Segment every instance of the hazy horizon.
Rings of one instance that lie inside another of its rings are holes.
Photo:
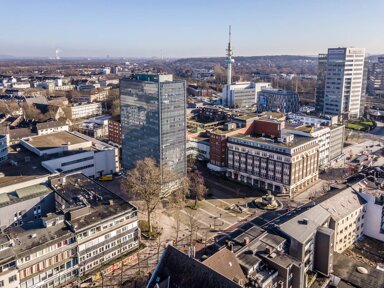
[[[235,4],[228,0],[214,0],[207,2],[200,0],[184,3],[172,0],[157,1],[151,0],[143,2],[87,0],[80,1],[70,0],[60,2],[35,0],[21,0],[2,3],[2,11],[12,11],[12,13],[2,13],[3,28],[0,34],[2,41],[0,48],[0,55],[10,55],[16,58],[45,58],[54,57],[56,48],[60,50],[59,57],[100,58],[112,57],[141,58],[183,58],[220,57],[224,56],[228,38],[228,24],[232,25],[232,39],[234,56],[266,56],[285,55],[314,56],[325,51],[330,47],[365,47],[367,54],[384,54],[384,38],[380,37],[384,23],[381,13],[384,9],[384,0],[369,0],[364,2],[353,0],[347,2],[340,0],[307,1],[303,0],[289,1],[245,0]]]

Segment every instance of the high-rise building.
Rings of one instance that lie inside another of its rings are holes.
[[[174,80],[172,75],[158,74],[135,74],[120,80],[121,117],[122,135],[122,164],[124,168],[129,169],[133,168],[136,161],[149,157],[156,159],[161,167],[168,166],[178,175],[183,177],[186,173],[186,81]]]
[[[378,58],[378,62],[372,64],[372,66],[369,72],[368,85],[368,94],[371,96],[378,98],[384,98],[384,56],[382,56]]]
[[[327,54],[319,54],[318,57],[318,70],[316,88],[316,105],[315,107],[317,112],[322,113],[323,113],[324,101],[325,77],[326,78],[327,57]]]
[[[323,113],[334,115],[342,115],[349,118],[355,118],[360,116],[361,100],[365,93],[363,84],[365,57],[365,48],[328,48],[327,62],[324,92],[324,100]]]

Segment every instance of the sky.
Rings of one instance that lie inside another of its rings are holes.
[[[17,0],[12,1],[1,1],[0,55],[11,55],[21,57],[54,57],[56,49],[61,49],[60,57],[150,57],[189,57],[224,56],[228,38],[228,26],[232,25],[232,44],[235,56],[272,55],[288,54],[297,55],[314,55],[325,52],[328,47],[364,47],[369,54],[384,53],[384,0],[196,0]]]

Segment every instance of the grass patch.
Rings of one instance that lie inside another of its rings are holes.
[[[355,130],[363,130],[364,128],[364,126],[357,124],[353,123],[349,123],[346,125],[346,129],[347,128]]]

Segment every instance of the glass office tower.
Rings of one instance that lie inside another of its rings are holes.
[[[172,75],[154,74],[135,74],[120,80],[121,119],[122,131],[122,164],[125,169],[130,169],[134,167],[136,161],[144,159],[146,157],[151,157],[157,160],[161,167],[168,166],[179,176],[185,176],[186,174],[186,100],[186,85],[185,81],[173,81]]]

